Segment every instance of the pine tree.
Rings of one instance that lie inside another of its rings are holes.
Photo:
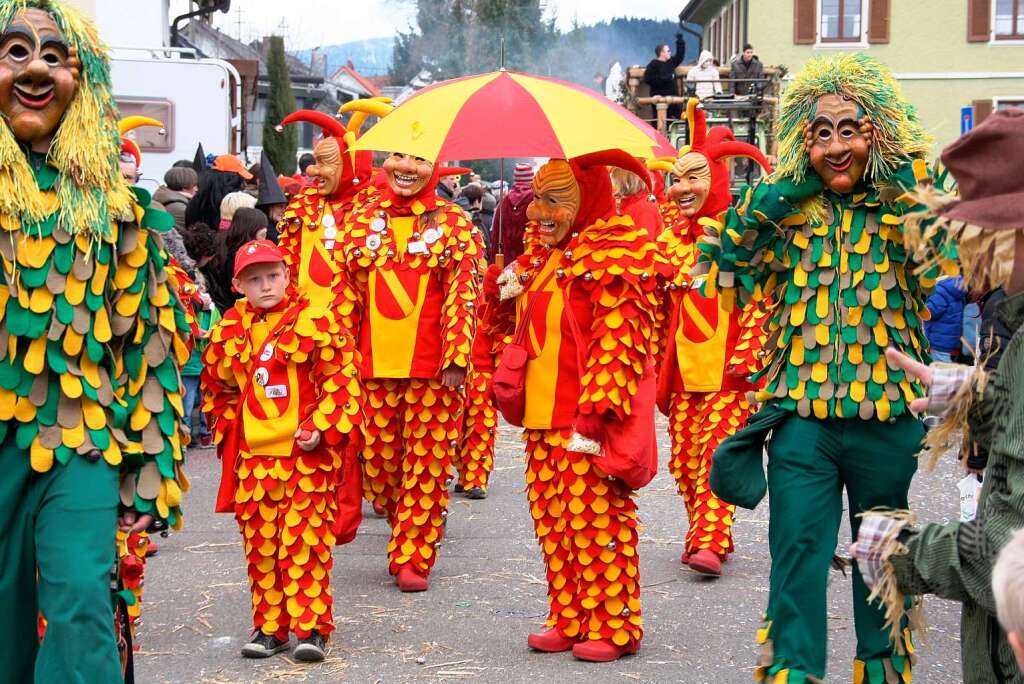
[[[263,125],[263,146],[273,165],[281,174],[292,175],[296,169],[296,158],[298,147],[298,131],[296,126],[286,126],[280,132],[275,128],[284,117],[296,110],[296,103],[291,84],[285,56],[284,41],[280,36],[268,36],[267,68],[270,84],[265,118]]]

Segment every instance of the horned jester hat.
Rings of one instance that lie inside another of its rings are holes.
[[[277,128],[294,123],[303,122],[314,124],[322,129],[324,136],[313,151],[319,167],[327,165],[338,167],[340,171],[333,188],[324,188],[325,179],[321,176],[321,192],[331,199],[343,201],[368,185],[373,173],[372,162],[372,152],[353,150],[356,140],[367,119],[372,115],[384,117],[393,109],[390,98],[378,97],[351,101],[341,106],[338,113],[352,113],[347,124],[323,112],[311,110],[299,110],[285,117]]]
[[[705,217],[714,217],[727,209],[731,202],[730,174],[726,159],[733,157],[745,157],[755,160],[767,173],[772,170],[762,151],[753,145],[736,140],[732,131],[725,127],[717,126],[708,130],[705,111],[699,105],[699,99],[691,98],[687,104],[686,114],[688,143],[680,148],[677,157],[665,157],[649,160],[647,166],[652,170],[667,173],[677,178],[692,174],[704,179],[709,188],[708,195],[693,220]]]

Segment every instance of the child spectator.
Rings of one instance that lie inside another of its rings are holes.
[[[231,227],[232,221],[237,211],[243,208],[255,208],[257,203],[257,199],[251,195],[245,192],[238,191],[227,194],[221,201],[220,208],[220,218],[219,229],[225,230]]]
[[[999,621],[1007,635],[1007,639],[1014,652],[1019,667],[1024,671],[1024,530],[1018,530],[1016,534],[1000,553],[993,574],[993,592]]]
[[[336,509],[334,487],[340,462],[341,442],[355,429],[360,414],[353,342],[331,314],[314,308],[291,287],[282,252],[268,240],[246,242],[234,260],[233,287],[243,296],[213,329],[203,359],[204,407],[209,413],[222,463],[222,478],[217,500],[217,512],[233,512],[243,537],[251,592],[254,637],[240,649],[244,657],[264,659],[288,648],[289,632],[297,636],[294,659],[315,662],[324,659],[326,641],[334,629],[330,580],[334,535],[331,529]]]

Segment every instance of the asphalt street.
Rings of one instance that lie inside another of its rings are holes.
[[[526,648],[526,634],[537,629],[546,614],[546,591],[542,564],[523,494],[523,454],[518,429],[502,426],[489,498],[477,502],[453,495],[446,538],[426,594],[400,594],[386,570],[387,523],[368,510],[356,541],[335,550],[334,584],[336,629],[326,661],[312,666],[292,661],[286,652],[264,661],[243,660],[238,650],[250,635],[249,602],[240,537],[231,515],[212,513],[220,466],[212,450],[191,449],[187,465],[192,487],[185,500],[185,529],[159,541],[161,550],[147,565],[136,669],[137,681],[223,684],[257,682],[579,682],[685,682],[689,684],[751,682],[757,651],[754,640],[768,593],[767,501],[755,511],[737,511],[735,530],[737,549],[717,581],[698,576],[679,564],[686,514],[666,468],[639,494],[645,636],[640,653],[614,663],[597,665],[576,661],[568,654],[536,654]],[[959,606],[929,597],[926,606],[930,625],[927,644],[919,644],[919,662],[914,674],[915,684],[960,682]],[[833,571],[829,594],[829,682],[850,683],[854,638],[849,578]],[[958,515],[958,465],[944,462],[933,472],[919,471],[910,502],[921,520],[944,522]],[[849,530],[840,532],[840,548],[848,546]],[[662,466],[667,458],[667,441],[662,430]]]

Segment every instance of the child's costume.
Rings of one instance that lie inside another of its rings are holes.
[[[928,412],[943,417],[946,424],[932,430],[934,435],[951,427],[962,429],[989,454],[976,518],[970,522],[934,523],[915,528],[909,511],[865,514],[852,555],[886,605],[888,617],[898,626],[910,596],[928,594],[962,603],[961,644],[963,681],[973,684],[1022,684],[1024,678],[996,616],[991,574],[1000,551],[1024,524],[1024,396],[1020,389],[1024,381],[1024,294],[1018,293],[1005,298],[997,314],[1012,333],[995,373],[986,373],[980,358],[978,368],[934,366]],[[973,288],[989,289],[1003,285],[1014,266],[1014,243],[1023,227],[1020,210],[1024,195],[1019,181],[1024,170],[1024,109],[994,112],[985,122],[944,150],[942,161],[959,183],[960,197],[936,195],[930,187],[920,187],[918,196],[930,209],[917,224],[927,232],[942,229],[957,242],[965,278]],[[942,252],[924,246],[932,258],[941,258]]]
[[[114,634],[110,581],[118,517],[151,514],[179,528],[182,489],[187,488],[178,423],[182,408],[178,368],[188,357],[186,320],[164,269],[165,258],[160,237],[146,226],[164,227],[163,216],[143,207],[121,176],[118,163],[121,144],[107,58],[93,25],[63,3],[28,0],[0,5],[0,30],[4,43],[19,42],[28,59],[0,59],[3,89],[0,135],[0,361],[0,459],[6,466],[0,485],[0,554],[6,571],[0,589],[7,602],[0,623],[0,658],[10,681],[119,681],[122,676]],[[45,89],[48,97],[29,108],[12,92],[14,82]],[[46,615],[47,632],[40,644],[37,634],[38,613]],[[28,151],[41,143],[49,146],[45,152]],[[44,61],[47,70],[29,70]]]
[[[213,329],[204,356],[205,405],[225,467],[218,499],[218,511],[234,513],[244,537],[255,631],[286,641],[290,631],[302,640],[314,632],[326,637],[333,631],[331,575],[336,471],[341,466],[340,449],[348,434],[357,428],[360,417],[353,342],[330,313],[314,306],[291,288],[281,303],[271,310],[258,309],[240,299]],[[266,251],[282,261],[281,253],[267,240],[244,244],[236,258],[236,274]],[[296,446],[296,434],[303,430],[322,432],[321,444],[310,452]]]
[[[495,344],[487,322],[487,303],[481,298],[478,324],[472,347],[471,368],[467,376],[464,420],[459,446],[454,455],[453,465],[459,486],[468,494],[468,498],[481,499],[485,497],[490,475],[493,469],[498,418],[498,411],[495,404],[491,384],[495,366]]]
[[[694,216],[684,215],[675,197],[660,205],[665,228],[658,241],[669,268],[666,286],[662,358],[660,362],[659,405],[669,419],[672,454],[669,466],[686,506],[689,524],[681,561],[697,571],[714,576],[721,574],[721,563],[734,549],[731,531],[734,507],[713,495],[709,483],[712,455],[720,442],[743,426],[752,409],[748,396],[756,387],[747,379],[763,366],[761,350],[766,337],[763,327],[767,316],[759,300],[742,307],[720,301],[717,295],[704,296],[689,276],[699,254],[697,244],[706,224],[715,226],[731,203],[730,172],[724,158],[735,156],[751,157],[767,169],[769,165],[758,148],[736,141],[729,129],[720,126],[707,131],[705,113],[692,98],[686,107],[690,142],[681,149],[677,159],[652,161],[649,166],[677,177],[695,173],[710,191]]]
[[[764,294],[773,300],[762,389],[756,395],[765,406],[716,451],[711,476],[712,491],[725,501],[753,508],[764,494],[762,452],[769,431],[767,485],[771,500],[769,533],[772,567],[767,614],[757,637],[763,648],[756,678],[770,682],[819,681],[826,675],[826,585],[843,509],[841,494],[845,486],[851,523],[856,535],[861,511],[880,506],[904,508],[924,427],[909,412],[907,403],[922,391],[902,371],[888,367],[882,350],[891,345],[919,359],[926,356],[923,332],[924,301],[938,274],[936,266],[920,271],[903,243],[902,222],[915,203],[903,194],[928,172],[923,160],[929,141],[888,69],[863,54],[812,59],[787,88],[781,107],[779,164],[771,178],[744,192],[741,204],[727,212],[722,229],[709,228],[701,247],[708,272],[708,290],[737,291],[743,303]],[[912,646],[908,629],[890,644],[883,611],[867,602],[868,591],[857,569],[853,571],[853,589],[857,643],[855,682],[883,683],[886,671],[909,682]]]
[[[541,243],[537,221],[527,228],[525,252],[498,277],[501,302],[496,336],[511,335],[526,355],[514,366],[508,345],[500,364],[513,368],[525,363],[523,413],[518,418],[525,429],[527,498],[547,571],[549,610],[545,631],[528,637],[531,648],[543,651],[571,651],[585,660],[611,660],[638,650],[642,636],[638,547],[638,514],[631,484],[609,474],[607,433],[638,420],[637,441],[653,436],[654,388],[643,411],[639,391],[645,379],[653,383],[651,346],[658,303],[657,284],[658,250],[646,227],[634,225],[631,217],[617,215],[607,165],[620,166],[646,177],[646,170],[626,153],[600,153],[573,160],[548,162],[534,178],[535,197],[553,190],[571,196],[577,208],[563,243],[553,249]],[[657,459],[652,444],[650,458]]]

